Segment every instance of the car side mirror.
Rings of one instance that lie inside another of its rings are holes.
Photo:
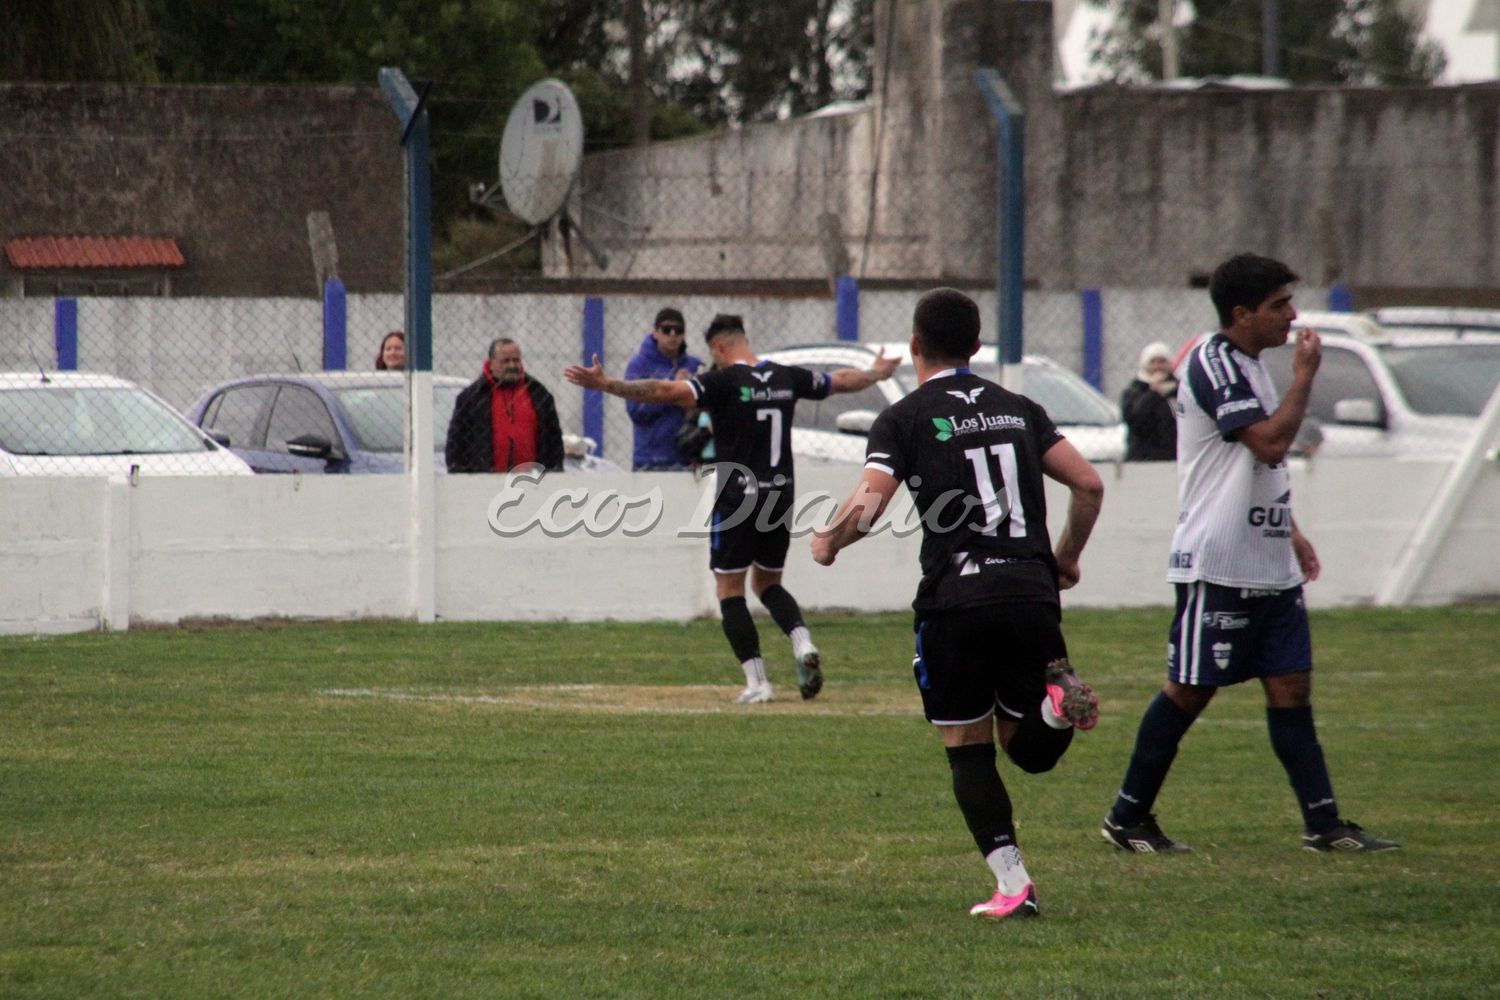
[[[221,431],[205,431],[204,433],[213,441],[220,446],[224,448],[231,448],[231,439],[229,435]]]
[[[835,418],[835,426],[840,433],[867,437],[878,414],[874,410],[862,409],[844,411]]]
[[[287,451],[291,454],[299,457],[329,461],[339,460],[343,457],[326,438],[312,434],[305,434],[286,441]]]
[[[1338,424],[1386,428],[1386,420],[1377,402],[1367,398],[1338,399],[1333,408],[1334,422]]]

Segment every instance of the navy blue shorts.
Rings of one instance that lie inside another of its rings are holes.
[[[929,614],[918,621],[913,669],[928,721],[938,725],[958,725],[977,722],[998,712],[1001,718],[1016,722],[1028,714],[1038,714],[1045,694],[1045,669],[1048,662],[1068,656],[1060,625],[1060,606],[1045,601],[988,605]]]
[[[1311,640],[1302,586],[1282,590],[1255,590],[1199,582],[1176,585],[1176,610],[1169,633],[1168,678],[1181,684],[1219,687],[1240,683],[1251,679],[1310,670],[1312,666]]]

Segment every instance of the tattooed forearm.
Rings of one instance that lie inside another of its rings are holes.
[[[670,386],[672,383],[659,380],[635,380],[627,381],[610,378],[604,387],[605,392],[628,400],[642,402],[664,402],[662,386]]]

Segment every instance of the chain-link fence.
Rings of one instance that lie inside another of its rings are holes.
[[[674,144],[608,173],[609,187],[582,190],[572,210],[582,222],[555,222],[543,239],[542,272],[521,273],[504,257],[440,282],[433,300],[434,452],[462,471],[494,471],[528,458],[576,470],[670,464],[673,414],[635,412],[615,398],[591,399],[561,380],[564,367],[598,353],[608,373],[667,373],[708,359],[702,333],[717,312],[741,314],[756,352],[794,360],[793,346],[851,342],[899,353],[909,336],[914,302],[932,284],[958,284],[977,299],[984,323],[983,371],[993,373],[999,310],[992,212],[973,211],[994,187],[991,173],[847,172],[836,165],[788,170],[782,160],[794,152],[778,137],[762,148],[746,142],[727,163],[697,143]],[[321,300],[311,297],[76,297],[0,299],[1,440],[7,472],[396,472],[404,468],[407,401],[399,294],[338,294],[335,287]],[[1455,457],[1500,378],[1500,313],[1384,314],[1384,327],[1363,313],[1322,311],[1332,302],[1350,305],[1346,291],[1303,285],[1294,300],[1305,321],[1328,336],[1299,453],[1319,457]],[[1189,342],[1218,325],[1205,288],[1043,288],[1024,293],[1022,390],[1039,399],[1091,459],[1171,456],[1171,382],[1150,374],[1148,347],[1178,361]],[[683,361],[665,358],[651,334],[663,307],[684,316]],[[529,379],[518,403],[505,371],[488,370],[492,347],[501,340],[507,366]],[[1279,387],[1288,385],[1290,348],[1264,355]],[[908,370],[867,403],[888,403],[915,384]],[[808,428],[840,434],[831,408],[806,413]],[[819,366],[868,363],[856,349]],[[353,267],[376,268],[355,246],[344,253]],[[1166,436],[1150,456],[1132,440]],[[857,457],[857,440],[834,451]]]

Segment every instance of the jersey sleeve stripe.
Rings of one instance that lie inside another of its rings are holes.
[[[883,472],[894,477],[896,476],[894,468],[881,462],[877,461],[873,457],[865,462],[864,468]]]
[[[688,379],[688,384],[694,395],[695,401],[701,401],[702,395],[702,386],[696,378]]]

